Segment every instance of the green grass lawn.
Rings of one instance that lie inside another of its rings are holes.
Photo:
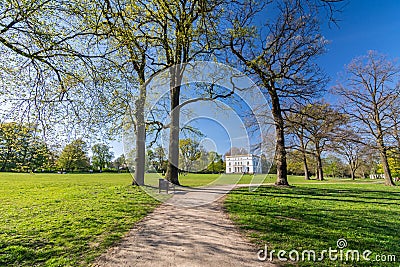
[[[152,198],[138,188],[130,186],[132,178],[129,174],[68,174],[64,175],[54,174],[28,174],[0,173],[0,266],[79,266],[86,265],[107,248],[118,240],[131,229],[133,225],[156,207],[157,201]]]
[[[179,176],[180,183],[184,186],[201,186],[209,184],[215,182],[220,176],[223,183],[235,183],[238,179],[238,184],[251,184],[249,183],[258,184],[265,177],[263,184],[271,184],[275,183],[276,179],[276,175],[274,174],[263,175],[259,174],[256,175],[256,180],[252,182],[253,176],[248,174],[244,175],[231,174],[225,175],[227,174],[218,175],[220,174],[198,174],[191,173]],[[323,181],[313,180],[305,180],[303,176],[297,176],[289,175],[288,180],[290,184],[305,184],[314,183],[318,184],[335,183],[358,183],[356,184],[365,183],[371,183],[382,182],[382,180],[358,179],[354,181],[351,179],[331,178],[327,178]],[[155,176],[160,177],[159,174],[146,174]]]
[[[0,266],[78,266],[87,265],[129,231],[135,223],[155,208],[158,202],[138,188],[130,186],[132,179],[131,174],[32,174],[0,173]],[[352,180],[305,181],[302,177],[290,176],[288,182],[299,185],[295,188],[286,188],[264,187],[251,193],[244,189],[237,190],[228,197],[226,204],[235,221],[243,226],[260,246],[265,243],[274,247],[286,248],[318,245],[318,249],[328,245],[333,246],[338,237],[346,237],[351,245],[360,249],[366,247],[381,253],[399,251],[399,210],[398,206],[399,194],[398,188],[386,188],[370,180],[362,180],[363,184],[355,185]],[[216,180],[220,175],[189,174],[180,176],[181,183],[186,186],[200,186],[209,184]],[[224,182],[237,180],[244,185],[250,183],[253,177],[249,175],[240,176],[229,175],[221,177]],[[268,184],[275,182],[276,176],[269,175],[264,182]],[[146,174],[154,178],[159,178],[158,174]],[[336,185],[338,181],[343,184]]]
[[[353,261],[345,262],[345,256],[343,261],[333,261],[327,260],[320,262],[300,261],[294,265],[306,266],[399,266],[400,254],[400,187],[386,187],[381,184],[369,183],[364,180],[357,184],[352,181],[345,180],[342,184],[336,184],[331,181],[324,183],[313,183],[299,184],[294,187],[280,188],[272,186],[264,186],[253,192],[243,188],[232,191],[226,198],[225,207],[232,218],[260,249],[264,249],[266,244],[270,253],[272,249],[289,251],[295,249],[301,252],[305,250],[314,250],[318,253],[330,248],[337,249],[336,241],[341,238],[347,239],[348,249],[361,251],[368,250],[374,252],[369,258],[374,260],[376,255],[396,255],[398,263],[390,263],[361,261],[357,262]],[[273,259],[278,259],[276,251]]]
[[[190,173],[184,174],[179,175],[179,181],[182,186],[188,186],[193,187],[204,186],[212,184],[234,184],[238,183],[245,184],[249,184],[254,176],[252,175],[241,175],[231,174],[227,175],[223,174],[205,174]],[[158,179],[163,177],[161,174],[151,173],[146,174],[145,183],[147,184],[158,185]],[[275,176],[268,175],[268,177],[265,181],[265,183],[271,183],[276,179]],[[258,175],[257,177],[261,179],[264,176]]]

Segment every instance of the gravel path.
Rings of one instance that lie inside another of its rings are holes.
[[[111,248],[96,260],[94,266],[186,266],[190,267],[203,266],[276,266],[266,262],[257,261],[257,253],[258,249],[243,238],[231,221],[223,211],[221,198],[226,192],[227,186],[223,186],[185,192],[178,192],[167,202],[157,208],[143,220],[139,222],[117,246]],[[207,201],[211,202],[198,207],[191,205],[196,201]],[[178,206],[173,204],[179,203],[189,204]]]

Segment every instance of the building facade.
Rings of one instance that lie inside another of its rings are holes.
[[[257,156],[249,154],[245,155],[239,155],[227,156],[225,157],[226,165],[226,173],[228,174],[239,173],[241,174],[246,173],[250,174],[261,173],[261,169],[260,158]]]

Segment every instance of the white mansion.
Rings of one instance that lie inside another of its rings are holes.
[[[261,173],[261,167],[260,158],[257,156],[249,154],[245,155],[237,155],[227,156],[225,157],[226,165],[226,172],[227,174],[236,173],[247,173],[252,174],[257,173]]]

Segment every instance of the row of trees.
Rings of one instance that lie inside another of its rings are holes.
[[[324,174],[334,177],[350,177],[355,178],[356,174],[360,177],[365,177],[370,174],[383,173],[383,167],[379,160],[379,154],[368,145],[363,144],[361,138],[348,131],[347,124],[339,124],[347,121],[347,117],[326,104],[317,104],[306,108],[310,111],[302,114],[291,114],[288,119],[288,136],[293,138],[288,140],[291,145],[288,154],[288,173],[298,175],[304,174],[306,179],[310,179],[310,175],[314,174],[317,178],[321,179],[318,175]],[[105,168],[119,170],[127,168],[127,163],[123,155],[112,161],[113,155],[110,151],[110,147],[104,144],[97,144],[92,147],[92,159],[88,158],[88,148],[85,142],[79,139],[65,146],[61,153],[49,149],[48,145],[39,138],[33,129],[16,123],[5,123],[0,126],[1,143],[0,147],[1,171],[19,171],[24,172],[38,170],[52,171],[56,170],[65,171],[85,171],[92,169],[101,171]],[[221,155],[214,152],[207,152],[200,145],[198,141],[188,138],[180,139],[180,170],[188,172],[220,173],[225,171],[225,164]],[[166,153],[163,147],[159,146],[154,149],[147,150],[146,170],[165,173],[167,169],[167,160]],[[388,150],[388,165],[394,176],[400,176],[400,163],[398,150]],[[225,155],[247,154],[249,152],[241,148],[232,147]],[[319,114],[326,114],[318,120],[314,117],[308,120],[304,117],[315,113],[317,109]],[[334,122],[335,127],[329,127],[323,126],[329,122]],[[334,116],[342,116],[345,121],[337,120]],[[322,152],[328,152],[327,156],[321,158]],[[318,131],[311,131],[317,127]],[[319,148],[318,153],[315,147]],[[319,144],[315,145],[319,139]],[[322,170],[318,169],[322,166]]]
[[[51,168],[54,161],[54,156],[46,145],[37,135],[33,128],[12,122],[10,123],[6,123],[0,124],[0,170],[3,171],[15,170],[22,171],[30,171],[39,168]]]
[[[331,134],[348,124],[352,133],[345,136],[359,135],[368,148],[378,152],[387,185],[394,185],[387,153],[396,153],[400,144],[398,132],[399,120],[396,111],[399,105],[398,66],[373,52],[348,64],[342,83],[335,87],[335,91],[345,102],[339,113],[324,104],[309,104],[323,95],[328,79],[320,67],[315,64],[315,59],[325,51],[327,41],[321,34],[322,16],[332,20],[340,1],[317,0],[235,1],[216,0],[160,1],[101,0],[47,1],[22,1],[7,0],[0,8],[0,53],[4,56],[0,68],[2,75],[1,95],[7,98],[6,113],[28,117],[41,127],[44,133],[55,124],[68,125],[85,124],[90,126],[82,129],[95,129],[106,127],[116,134],[122,129],[121,123],[128,121],[136,135],[134,184],[144,184],[146,138],[154,131],[169,130],[166,178],[175,184],[179,184],[178,172],[180,164],[179,156],[180,112],[182,107],[194,101],[211,101],[231,97],[235,92],[211,85],[190,93],[197,98],[186,101],[181,96],[185,65],[202,59],[223,62],[236,66],[253,80],[269,100],[276,134],[276,151],[277,185],[287,185],[287,151],[290,134],[291,123],[299,123],[309,134],[295,145],[302,154],[307,177],[306,159],[310,152],[316,157],[318,179],[323,179],[322,153],[334,140]],[[169,102],[163,110],[169,117],[168,123],[146,119],[146,101],[152,93],[148,87],[153,77],[165,70],[171,77],[168,87]],[[327,121],[332,115],[336,120]]]
[[[363,162],[370,166],[370,170],[376,171],[374,158],[379,158],[380,165],[379,170],[385,175],[385,185],[394,185],[392,175],[398,176],[398,162],[400,157],[398,109],[400,105],[400,68],[392,61],[374,51],[370,51],[367,55],[354,59],[346,68],[344,83],[333,88],[332,92],[338,95],[341,102],[336,108],[322,102],[295,107],[292,111],[286,113],[287,138],[291,138],[289,142],[290,148],[299,151],[303,162],[305,178],[309,180],[308,155],[314,155],[316,162],[317,178],[323,180],[323,169],[321,155],[323,151],[329,151],[338,155],[341,159],[346,161],[350,170],[350,175],[354,179],[356,172],[361,166]]]
[[[58,170],[63,171],[85,171],[92,169],[101,171],[105,168],[115,168],[118,170],[122,168],[127,168],[127,164],[123,155],[112,162],[114,156],[107,144],[96,144],[91,148],[92,154],[91,158],[88,157],[89,148],[85,142],[81,139],[76,140],[65,146],[61,152],[56,149],[50,147],[46,142],[42,140],[41,135],[37,133],[33,127],[29,127],[25,125],[13,122],[0,124],[0,171],[14,171],[27,172],[39,170],[50,171]]]
[[[197,140],[189,138],[184,138],[179,141],[179,172],[190,172],[213,173],[221,173],[225,172],[225,164],[221,155],[213,151],[206,151]],[[159,146],[154,149],[155,150],[149,149],[147,153],[146,170],[153,170],[160,173],[166,173],[168,164],[167,156],[163,147]]]
[[[10,55],[1,68],[10,77],[27,77],[19,81],[15,78],[10,84],[21,84],[16,96],[11,87],[5,91],[19,108],[19,115],[29,114],[45,128],[52,124],[45,121],[52,117],[63,125],[72,125],[71,122],[91,124],[86,129],[93,129],[97,126],[112,126],[117,130],[122,128],[113,122],[122,122],[122,116],[128,114],[136,134],[135,177],[134,183],[143,185],[146,137],[152,129],[169,129],[168,160],[166,178],[178,185],[179,154],[180,110],[187,102],[181,100],[181,85],[185,63],[209,59],[235,65],[256,82],[270,100],[276,133],[277,185],[288,185],[287,172],[284,121],[284,111],[290,103],[307,101],[320,94],[326,79],[320,68],[313,63],[314,59],[324,52],[327,41],[321,36],[318,18],[322,18],[325,11],[331,19],[339,1],[313,0],[246,1],[202,0],[179,1],[81,0],[67,1],[18,1],[10,0],[0,7],[0,47],[2,55]],[[147,87],[153,76],[163,70],[167,70],[172,78],[169,87],[168,123],[163,125],[158,122],[147,121],[144,114],[146,99],[150,94]],[[196,92],[199,100],[210,101],[231,96],[233,92],[219,91],[218,87],[211,86]]]

